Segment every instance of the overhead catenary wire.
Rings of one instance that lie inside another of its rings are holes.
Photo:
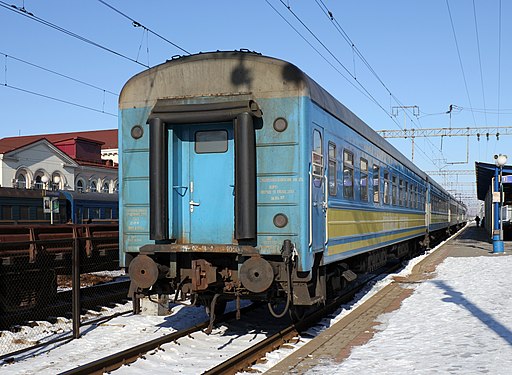
[[[394,99],[397,104],[402,107],[406,116],[412,124],[416,124],[410,113],[411,108],[409,106],[405,106],[391,91],[374,69],[338,21],[332,12],[327,7],[323,0],[315,0],[316,3],[333,25],[337,31],[360,59],[377,80],[390,95],[390,99]],[[443,153],[441,149],[434,144],[430,139],[426,139],[432,150],[432,147],[438,150],[443,158]],[[420,129],[422,125],[418,118],[418,126]],[[354,72],[353,78],[356,79]],[[391,101],[390,106],[391,108]]]
[[[172,45],[183,52],[187,54],[191,54],[190,52],[186,50],[182,47],[166,38],[145,26],[131,17],[122,12],[106,2],[102,0],[98,0],[98,1],[112,10],[117,13],[131,21],[133,26],[136,27],[141,27],[148,32],[157,37]]]
[[[371,101],[375,101],[357,86],[347,77],[330,61],[326,57],[306,38],[301,34],[299,30],[292,25],[279,11],[279,10],[272,5],[268,0],[265,0],[268,5],[280,16],[282,20],[290,26],[309,46],[327,63],[340,75],[352,86],[368,99]]]
[[[36,68],[56,75],[87,86],[96,89],[105,93],[108,93],[115,96],[118,96],[118,94],[114,92],[97,86],[78,79],[72,77],[42,66],[5,53],[0,51],[0,54],[4,55],[6,59],[5,71],[7,71],[7,59],[9,59],[17,61]],[[7,82],[7,78],[5,81]]]
[[[358,81],[354,75],[350,71],[339,59],[320,39],[302,20],[283,0],[279,0],[281,3],[294,17],[310,34],[327,52],[346,72],[349,76],[350,75],[363,91],[370,97],[372,101],[384,111],[388,116],[392,118],[392,117],[389,113],[373,96],[366,88],[362,83]],[[268,0],[265,1],[269,4]]]
[[[10,88],[18,91],[30,94],[48,99],[62,103],[63,103],[92,111],[104,114],[115,117],[118,117],[117,114],[111,113],[106,111],[91,107],[83,105],[62,99],[43,94],[33,91],[25,89],[5,83],[2,87]]]
[[[498,108],[497,121],[498,127],[500,124],[500,119],[499,112],[500,106],[501,84],[501,40],[502,18],[502,2],[503,1],[499,0],[499,13],[498,18],[499,16],[498,29],[498,81],[497,104]]]
[[[354,79],[354,80],[361,88],[371,99],[372,101],[386,113],[397,126],[398,128],[402,129],[402,127],[398,121],[375,99],[362,83],[358,81],[354,75],[349,70],[333,53],[302,20],[291,8],[291,7],[282,0],[279,0],[281,3],[293,16],[313,37],[345,71],[350,76]],[[327,61],[326,57],[316,48],[313,47],[311,42],[308,41],[277,9],[267,0],[265,0],[268,5],[277,13],[278,13],[283,20],[291,27],[292,27],[294,31],[314,49],[323,59]],[[418,149],[432,164],[436,165],[436,162],[426,153],[418,146]],[[332,62],[330,65],[332,66]]]
[[[279,0],[281,3],[296,19],[317,41],[354,80],[372,99],[392,120],[401,130],[402,128],[399,122],[387,111],[384,108],[371,94],[361,82],[357,80],[356,76],[350,72],[350,71],[332,52],[300,18],[291,8],[289,5],[285,4],[283,0]],[[381,83],[386,89],[390,95],[393,95],[384,83],[368,63],[369,69],[373,71],[378,78]],[[355,47],[354,43],[350,39],[347,34],[343,31],[344,38],[351,46]],[[434,165],[436,164],[433,159],[419,147],[418,146],[418,150],[426,156]],[[358,51],[358,56],[366,61],[358,49],[354,49]],[[328,11],[328,16],[333,18],[332,13]],[[266,1],[270,6],[271,4],[267,0]],[[396,97],[395,99],[398,103],[399,102]]]
[[[478,56],[479,60],[480,78],[481,83],[482,95],[484,110],[485,110],[486,106],[485,92],[484,88],[484,84],[483,73],[481,56],[480,45],[478,26],[477,20],[477,16],[475,0],[473,0],[473,10],[474,18],[475,30],[477,45]],[[485,111],[484,114],[486,127],[488,123],[487,118],[487,112]]]
[[[100,44],[73,32],[52,23],[34,15],[23,8],[19,8],[16,6],[8,4],[0,0],[0,6],[6,9],[14,12],[19,15],[21,15],[56,30],[81,41],[94,46],[108,52],[125,59],[131,61],[144,67],[149,68],[150,66],[140,62],[121,53]]]
[[[446,0],[446,3],[448,11],[451,26],[453,34],[457,52],[459,63],[463,78],[466,93],[470,107],[473,107],[467,83],[467,81],[461,56],[458,42],[454,25],[452,14],[448,0]],[[472,113],[473,121],[476,127],[476,119],[474,115],[474,113]]]

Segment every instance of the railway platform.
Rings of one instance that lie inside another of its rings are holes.
[[[512,370],[512,309],[510,271],[512,264],[512,243],[505,243],[505,254],[492,254],[492,243],[488,242],[485,229],[471,224],[457,235],[433,251],[413,267],[412,272],[405,276],[393,276],[388,284],[316,337],[268,370],[267,374],[364,373],[368,374],[399,373],[483,373],[504,374]]]

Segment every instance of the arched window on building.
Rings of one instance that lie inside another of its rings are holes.
[[[102,188],[102,192],[105,193],[109,193],[110,191],[110,187],[109,182],[105,181],[103,184]]]
[[[20,173],[17,178],[16,185],[17,188],[23,188],[23,189],[27,187],[27,182],[26,177],[24,173]]]
[[[94,180],[90,182],[90,192],[97,192],[97,185],[96,180],[95,182]]]
[[[78,180],[76,183],[76,191],[79,192],[83,192],[84,190],[83,182],[82,180]]]
[[[36,189],[43,189],[44,187],[44,183],[42,181],[42,177],[43,176],[39,175],[37,177],[36,175],[34,187]]]

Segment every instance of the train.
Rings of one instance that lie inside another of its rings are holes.
[[[85,193],[70,191],[52,191],[33,189],[24,189],[0,187],[0,225],[31,224],[49,224],[53,220],[54,224],[62,224],[71,223],[75,224],[98,223],[117,223],[119,215],[118,202],[118,194],[109,194],[93,192]],[[48,213],[49,207],[45,210],[44,203],[47,197],[49,203],[53,200],[54,210],[53,214]]]
[[[71,191],[50,191],[34,189],[0,188],[0,326],[4,327],[6,314],[39,309],[54,301],[57,296],[57,280],[59,275],[72,275],[72,252],[77,241],[79,253],[80,271],[83,273],[118,269],[119,264],[118,229],[118,194],[92,193],[83,193]],[[46,212],[50,209],[50,203],[55,208],[53,213]]]
[[[432,240],[443,238],[462,227],[467,222],[467,207],[444,189],[300,69],[289,62],[248,51],[217,52],[177,57],[137,74],[125,83],[119,98],[120,138],[120,266],[127,268],[131,281],[130,293],[136,311],[138,299],[148,295],[173,295],[176,303],[188,301],[197,306],[204,306],[210,314],[223,311],[227,300],[265,301],[274,316],[281,317],[289,313],[299,318],[304,310],[324,302],[362,275],[372,272],[394,259],[402,259],[428,247]]]

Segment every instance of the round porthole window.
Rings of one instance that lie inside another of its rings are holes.
[[[132,127],[131,132],[131,136],[135,139],[140,139],[143,135],[144,132],[142,126],[138,125],[136,125]]]
[[[287,123],[286,119],[280,117],[276,119],[273,124],[274,129],[278,132],[282,132],[286,130],[287,128]]]
[[[282,213],[279,213],[275,215],[273,219],[273,222],[276,227],[281,228],[285,227],[288,223],[288,219],[286,215]]]

